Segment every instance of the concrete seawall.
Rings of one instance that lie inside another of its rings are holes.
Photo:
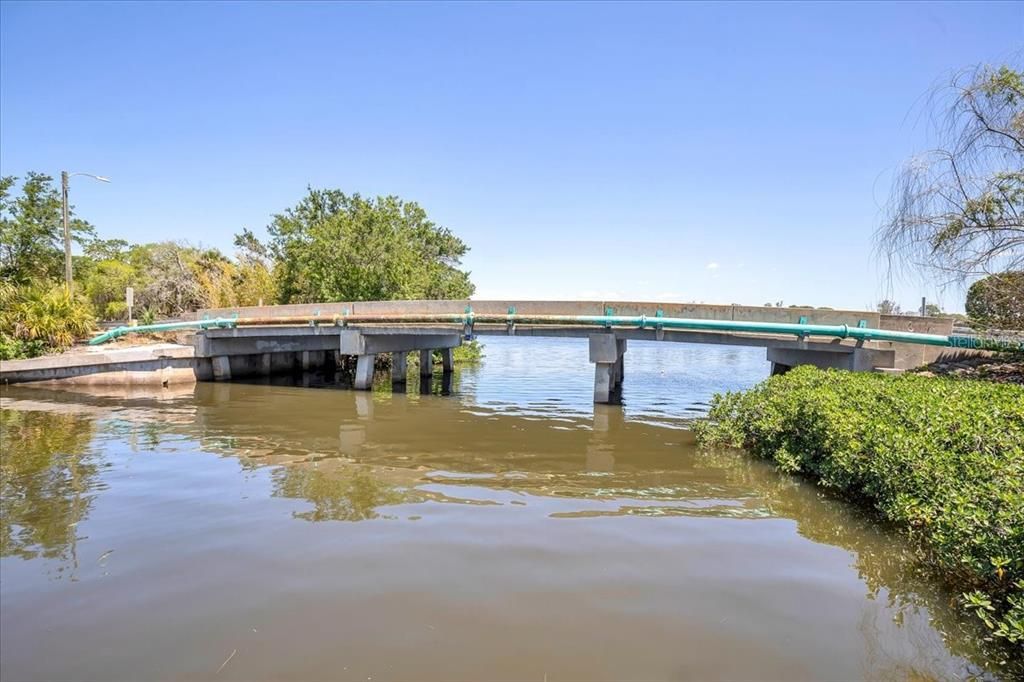
[[[174,344],[151,344],[124,348],[100,348],[74,351],[62,354],[23,360],[0,361],[0,383],[40,382],[45,383],[55,382],[85,385],[165,385],[191,383],[213,376],[209,361],[195,358],[194,347]]]

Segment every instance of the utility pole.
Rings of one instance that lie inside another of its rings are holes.
[[[920,313],[922,317],[926,317],[927,315],[926,297],[922,296],[921,301],[921,306]]]
[[[73,285],[72,258],[71,249],[71,236],[69,222],[69,178],[75,176],[82,175],[90,177],[102,182],[109,183],[109,178],[85,173],[69,173],[66,171],[61,171],[62,198],[63,229],[65,260],[65,278],[66,292],[71,296]]]
[[[61,171],[62,195],[63,221],[64,254],[65,256],[65,279],[66,291],[69,296],[71,295],[73,283],[71,244],[71,240],[69,224],[69,204],[68,200],[69,186],[69,175],[67,171]]]

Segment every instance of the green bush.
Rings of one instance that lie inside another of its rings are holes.
[[[47,349],[46,345],[40,341],[27,341],[11,337],[0,332],[0,360],[8,360],[23,359],[37,357],[46,353]]]
[[[453,360],[455,364],[477,364],[481,362],[484,357],[483,347],[478,340],[474,338],[468,341],[464,341],[463,344],[455,348],[453,354]]]
[[[127,319],[128,309],[127,304],[123,301],[110,301],[103,307],[103,319],[111,321],[119,321]]]
[[[867,504],[911,535],[924,563],[962,594],[961,607],[978,615],[995,637],[1011,644],[1017,652],[1024,641],[1024,386],[908,375],[889,376],[802,367],[769,379],[748,392],[723,394],[714,399],[708,420],[694,427],[700,444],[743,447],[755,456],[774,460],[781,469],[815,478],[821,484]]]
[[[47,349],[60,350],[71,346],[77,339],[85,337],[93,331],[95,323],[90,304],[83,299],[70,295],[62,286],[32,285],[17,287],[6,284],[0,288],[0,333],[7,338],[29,343],[28,349],[37,349],[39,344]]]

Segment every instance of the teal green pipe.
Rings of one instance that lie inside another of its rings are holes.
[[[939,335],[894,331],[844,325],[821,325],[790,323],[773,323],[694,319],[658,317],[590,316],[579,316],[581,321],[608,326],[636,326],[642,328],[661,328],[702,331],[742,332],[755,333],[788,334],[799,336],[827,336],[872,341],[888,341],[943,346],[951,346],[950,337]]]
[[[1024,349],[1024,343],[986,339],[970,336],[928,334],[842,325],[822,325],[791,323],[772,323],[638,316],[567,316],[553,315],[535,316],[511,314],[503,317],[506,321],[527,324],[534,323],[541,324],[562,323],[626,327],[680,329],[680,330],[788,334],[799,336],[826,336],[871,341],[883,341],[949,347],[996,350]],[[475,318],[471,313],[465,320],[470,322],[476,319],[490,321],[491,315]]]
[[[97,345],[126,334],[188,329],[225,328],[241,325],[369,323],[373,324],[436,323],[507,323],[581,325],[603,327],[659,328],[698,331],[736,332],[792,335],[800,337],[815,336],[868,341],[882,341],[948,347],[995,350],[1024,350],[1024,344],[969,336],[927,334],[841,325],[826,325],[676,318],[656,316],[598,316],[495,314],[474,315],[471,309],[464,314],[400,314],[341,315],[328,318],[293,316],[246,318],[221,318],[197,321],[115,328],[93,339],[89,345]]]
[[[120,326],[97,336],[89,341],[87,345],[98,345],[131,333],[150,333],[171,331],[185,329],[229,328],[236,325],[237,320],[233,318],[217,318],[215,319],[134,326]]]

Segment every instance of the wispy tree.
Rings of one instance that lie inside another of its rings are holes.
[[[877,247],[894,272],[910,267],[932,273],[944,283],[965,282],[997,272],[1024,269],[1024,72],[1010,66],[983,66],[961,71],[930,97],[929,108],[935,111],[935,147],[910,159],[896,176],[885,219],[877,234]]]

